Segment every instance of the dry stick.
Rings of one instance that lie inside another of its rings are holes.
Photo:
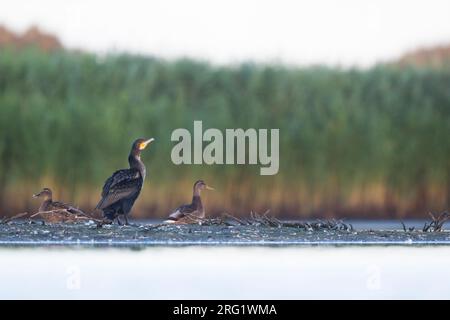
[[[268,210],[262,216],[256,212],[252,211],[250,213],[250,218],[238,218],[225,212],[220,218],[203,218],[187,213],[185,217],[190,218],[190,221],[184,224],[201,223],[204,225],[220,225],[235,226],[237,225],[226,221],[227,218],[235,222],[239,225],[245,226],[252,225],[262,225],[268,227],[295,227],[313,231],[326,229],[331,230],[337,230],[352,231],[354,230],[352,224],[348,225],[339,220],[332,220],[324,221],[320,220],[316,222],[309,223],[293,222],[283,222],[273,217],[268,216]],[[158,228],[162,226],[167,226],[167,223],[148,226],[145,230],[150,230]]]
[[[262,215],[262,219],[264,219],[267,223],[269,226],[276,227],[281,227],[282,225],[281,221],[278,220],[274,217],[269,217],[268,214],[269,211],[267,211]]]
[[[302,228],[308,230],[318,230],[323,229],[353,231],[353,226],[345,224],[341,220],[337,220],[321,221],[311,223],[291,222],[283,222],[273,217],[268,217],[268,210],[262,215],[252,211],[251,210],[249,219],[243,218],[242,220],[226,213],[225,216],[235,221],[240,225],[251,225],[260,224],[269,227],[291,227]]]
[[[237,222],[241,225],[245,225],[248,224],[243,221],[227,213],[222,214],[226,217],[231,218],[231,219],[236,221]]]
[[[56,210],[43,211],[39,211],[29,217],[32,218],[39,215],[44,214],[63,214],[63,213],[67,215],[73,215],[75,217],[78,215],[71,213],[65,209],[54,209]]]
[[[448,213],[444,211],[445,212],[442,212],[440,216],[438,218],[438,223],[437,227],[440,232],[442,228],[444,223],[450,218],[449,214]]]
[[[431,222],[427,223],[425,223],[423,229],[422,227],[422,232],[440,232],[443,230],[443,226],[445,222],[449,219],[450,219],[448,212],[444,211],[436,218],[433,213],[430,212],[428,213],[432,220]]]
[[[8,218],[3,219],[0,223],[1,224],[5,224],[13,220],[18,219],[27,215],[28,215],[28,212],[22,212],[24,213],[20,213]]]
[[[407,232],[407,229],[403,221],[400,221],[400,222],[402,225],[404,232]]]

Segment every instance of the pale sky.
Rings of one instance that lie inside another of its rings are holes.
[[[209,60],[215,63],[235,63],[243,61],[278,62],[301,65],[322,63],[346,66],[367,66],[399,56],[404,52],[418,47],[450,43],[450,0],[312,0],[308,1],[292,0],[131,0],[124,1],[104,0],[0,0],[0,23],[16,31],[22,31],[34,23],[46,30],[57,35],[67,47],[84,49],[101,53],[109,51],[141,53],[173,58],[185,56]]]

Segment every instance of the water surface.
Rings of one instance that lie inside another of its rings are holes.
[[[407,226],[417,228],[412,231],[405,232],[399,222],[353,222],[351,229],[330,229],[313,230],[295,227],[270,227],[262,225],[166,225],[143,223],[136,224],[129,226],[105,225],[99,229],[94,222],[71,224],[51,224],[31,223],[24,221],[0,225],[0,246],[27,246],[31,247],[42,246],[118,246],[125,247],[205,245],[220,246],[279,246],[302,245],[443,245],[450,244],[450,232],[421,232],[422,222],[407,222]]]
[[[0,299],[21,298],[41,299],[46,298],[69,299],[88,298],[117,299],[277,299],[348,298],[352,299],[403,298],[450,298],[450,247],[445,246],[431,247],[380,246],[362,247],[294,247],[284,248],[262,247],[151,247],[140,250],[110,248],[92,249],[18,248],[0,249]]]

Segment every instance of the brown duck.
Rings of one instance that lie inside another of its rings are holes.
[[[199,180],[194,183],[193,190],[193,195],[192,202],[181,206],[172,211],[165,223],[177,223],[182,224],[199,222],[198,221],[205,218],[205,211],[201,199],[200,194],[203,189],[212,190],[215,189],[209,186],[202,180]]]
[[[43,219],[49,222],[72,222],[88,218],[85,213],[78,209],[68,204],[56,201],[53,201],[51,189],[45,188],[38,193],[33,195],[34,198],[41,198],[44,200],[41,204],[37,213],[31,216],[40,215]]]

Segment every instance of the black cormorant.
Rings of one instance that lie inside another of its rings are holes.
[[[117,171],[110,177],[105,182],[101,196],[102,198],[96,207],[96,209],[102,210],[104,217],[112,221],[117,218],[119,225],[122,224],[119,218],[119,215],[123,215],[125,219],[125,223],[128,224],[128,220],[127,215],[130,211],[142,188],[146,173],[146,168],[140,157],[141,153],[154,139],[137,139],[133,144],[128,159],[130,168]]]
[[[205,216],[205,211],[201,199],[200,194],[202,189],[215,190],[209,186],[202,180],[199,180],[194,183],[193,190],[193,194],[192,203],[183,205],[177,208],[170,214],[168,218],[165,222],[170,223],[189,223],[196,222],[196,219],[203,219]]]

